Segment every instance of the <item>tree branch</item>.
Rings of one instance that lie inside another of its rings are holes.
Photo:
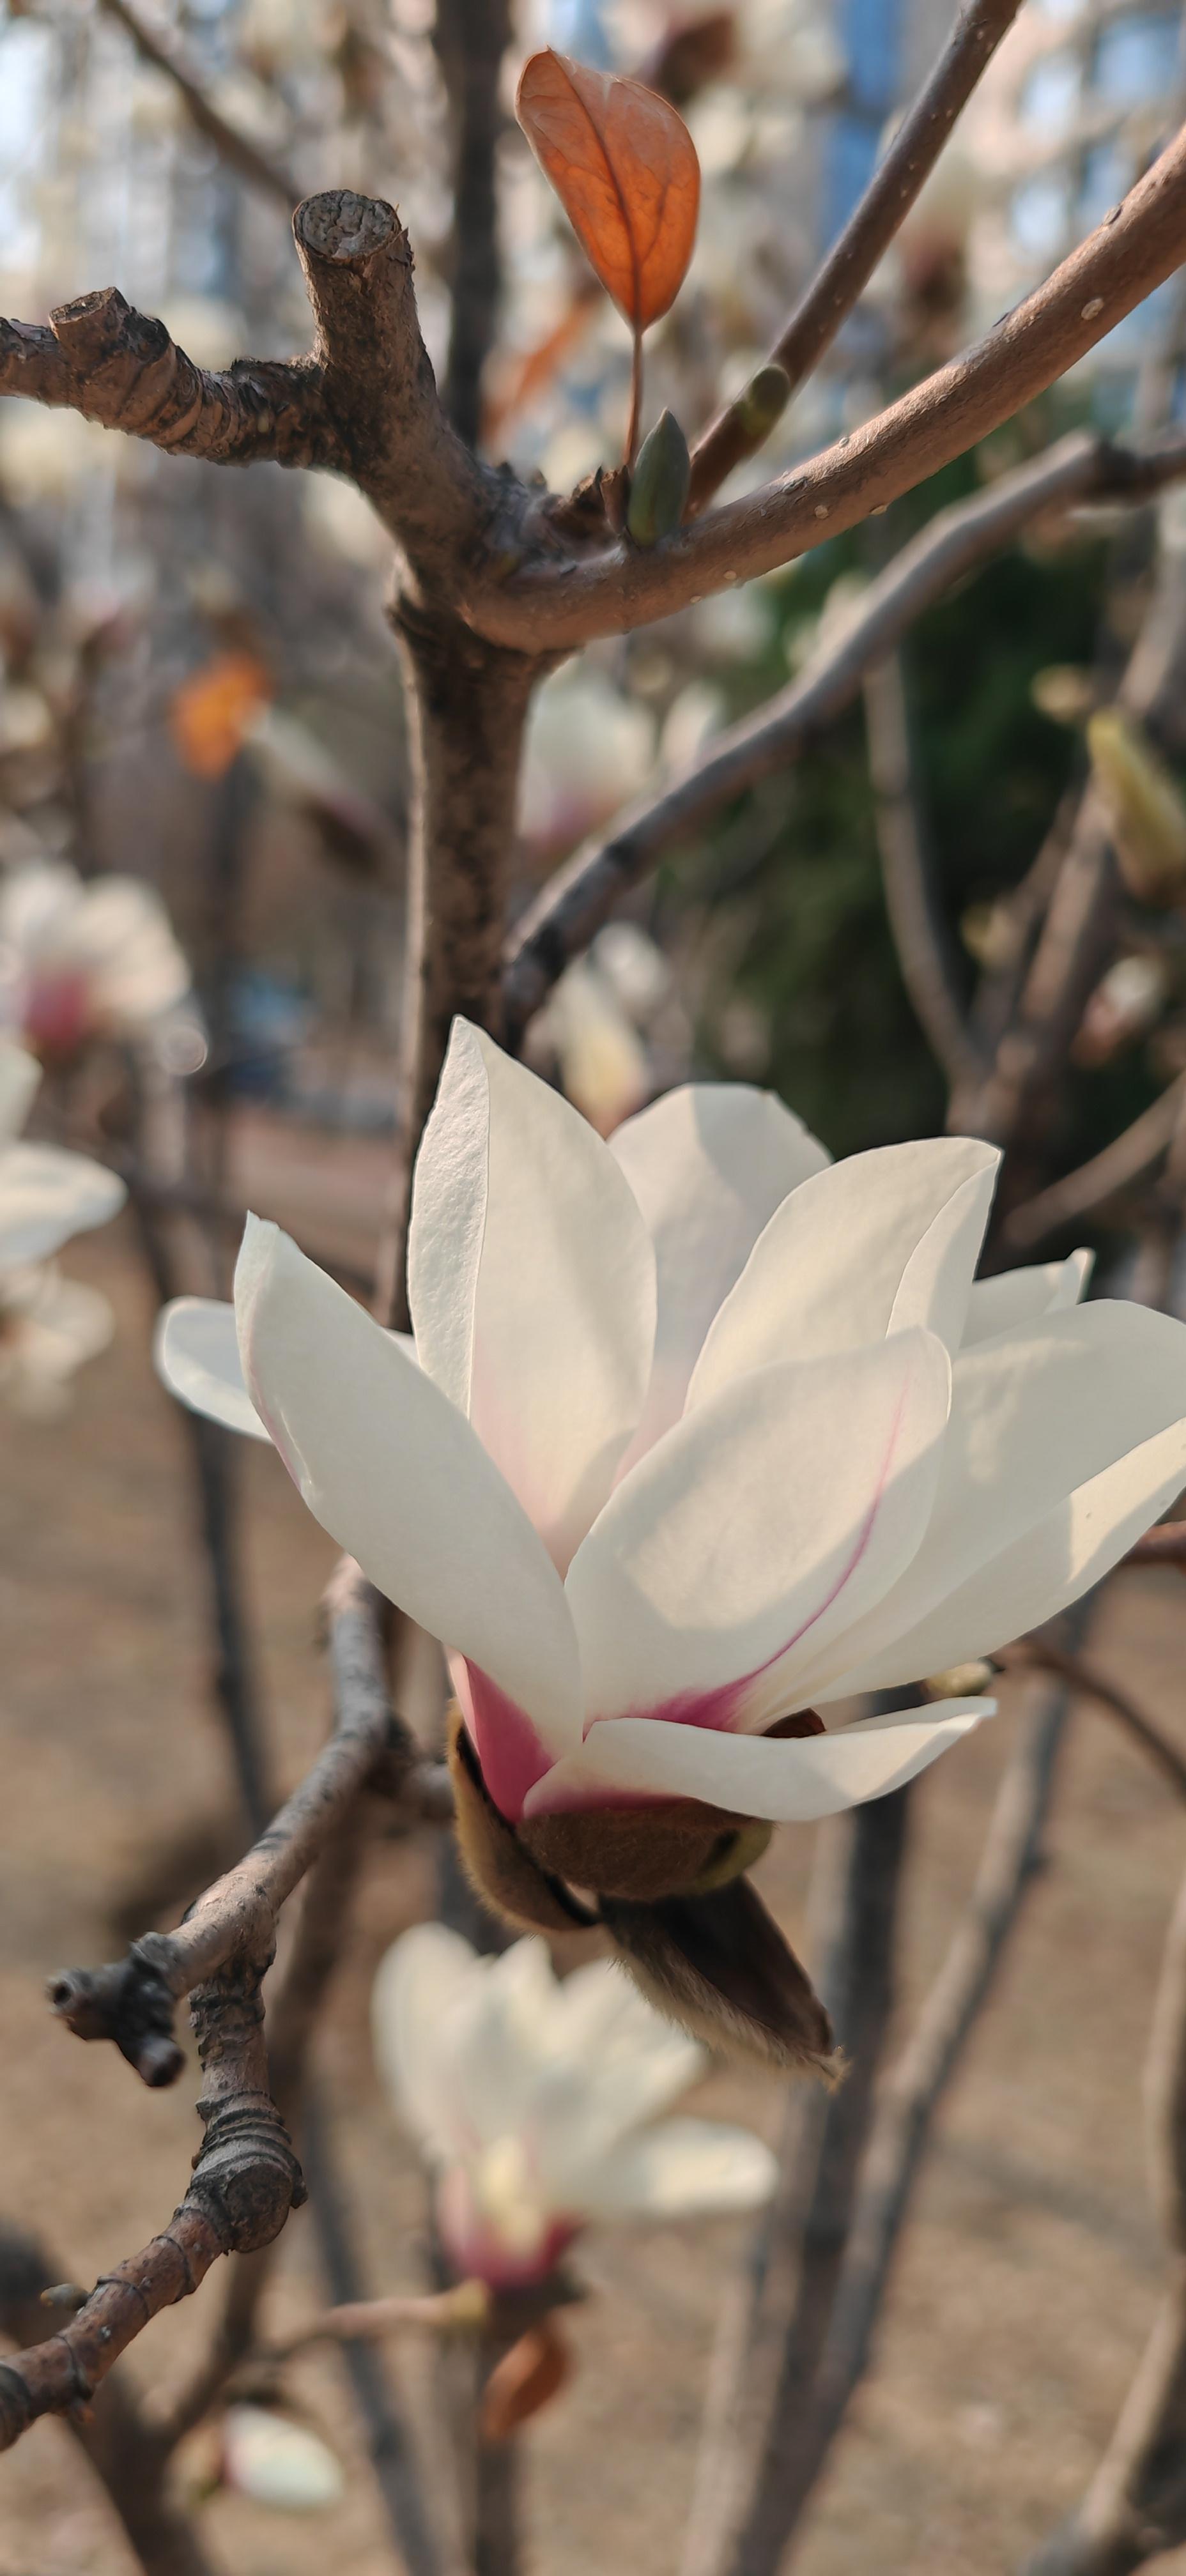
[[[1057,1675],[1071,1691],[1091,1697],[1100,1703],[1141,1746],[1181,1798],[1186,1799],[1186,1758],[1129,1696],[1093,1666],[1039,1633],[1023,1638],[994,1657],[1004,1670],[1034,1668]]]
[[[1131,1126],[1088,1162],[1010,1211],[1002,1230],[1002,1243],[1009,1249],[1027,1253],[1049,1236],[1091,1213],[1147,1175],[1170,1146],[1186,1103],[1186,1076],[1179,1076]]]
[[[110,2381],[99,2391],[93,2408],[73,2408],[66,2419],[73,2435],[107,2493],[146,2576],[215,2576],[192,2521],[168,2494],[168,2452],[144,2417],[131,2391],[120,2381]],[[21,2234],[0,2227],[0,2332],[18,2347],[33,2344],[46,2330],[47,2306],[44,2296],[60,2277],[35,2243]]]
[[[210,98],[198,70],[175,31],[163,23],[153,25],[127,0],[101,0],[102,9],[127,32],[141,58],[164,73],[177,89],[193,127],[212,143],[229,167],[291,212],[303,194],[282,161],[272,159],[248,136],[226,121]]]
[[[168,2227],[101,2282],[75,2317],[50,2340],[0,2367],[0,2450],[11,2445],[35,2418],[86,2403],[121,2353],[156,2313],[193,2292],[221,2254],[256,2255],[274,2239],[306,2192],[283,2118],[270,2093],[260,1988],[273,1954],[278,1908],[334,1833],[368,1779],[405,1801],[414,1815],[419,1764],[414,1744],[388,1703],[376,1622],[376,1597],[347,1559],[330,1587],[329,1611],[337,1732],[312,1770],[247,1858],[208,1891],[176,1934],[146,1936],[116,1967],[59,1978],[51,1992],[58,2010],[81,2037],[112,2037],[148,2083],[170,2082],[180,2070],[181,2054],[172,2035],[172,2002],[188,1991],[204,2082],[198,2107],[206,2134],[189,2189]]]
[[[344,1561],[330,1592],[330,1642],[338,1715],[337,1729],[306,1776],[247,1856],[205,1893],[176,1932],[144,1935],[122,1960],[96,1970],[68,1970],[52,1982],[49,1995],[57,2013],[81,2039],[112,2039],[149,2086],[175,2082],[184,2061],[171,2032],[174,2003],[244,1950],[272,1939],[278,1911],[324,1847],[362,1787],[382,1774],[383,1787],[415,1811],[422,1765],[412,1738],[393,1711],[377,1674],[371,1640],[375,1598],[350,1560]],[[435,1798],[435,1766],[427,1765],[432,1794]]]
[[[345,471],[347,462],[325,411],[321,369],[309,358],[286,362],[239,360],[226,373],[201,370],[172,340],[163,323],[131,308],[117,288],[96,290],[54,310],[46,328],[0,318],[0,392],[76,411],[85,417],[166,449],[218,463],[244,464],[266,459],[292,466],[320,465]]]
[[[1026,2576],[1126,2576],[1186,2540],[1186,1885],[1182,1886],[1167,1943],[1146,2068],[1146,2096],[1154,2188],[1172,2258],[1166,2295],[1104,2458],[1076,2515],[1038,2549],[1027,2564]]]
[[[870,668],[863,683],[870,775],[875,794],[875,819],[886,908],[902,978],[922,1031],[951,1086],[982,1071],[984,1059],[974,1042],[961,1001],[957,965],[934,885],[918,806],[905,686],[900,654]]]
[[[818,1983],[849,2067],[844,2081],[832,2091],[795,2085],[787,2101],[777,2198],[762,2219],[725,2316],[685,2545],[684,2576],[720,2576],[720,2570],[764,2562],[761,2529],[779,2513],[778,2494],[824,2347],[873,2106],[874,2086],[894,2002],[897,1930],[905,1876],[910,1795],[904,1790],[855,1810],[833,1830],[823,1894],[822,1956]]]
[[[453,220],[451,236],[451,327],[444,391],[444,408],[457,433],[472,447],[478,446],[482,425],[482,374],[497,333],[502,284],[497,195],[497,152],[504,121],[499,92],[502,60],[510,39],[509,0],[439,0],[433,25],[433,40],[450,106],[453,149]]]
[[[901,226],[990,59],[1018,13],[1022,0],[969,0],[919,96],[902,119],[866,189],[770,353],[768,363],[781,366],[788,376],[788,400],[832,343]],[[762,447],[772,422],[750,431],[743,402],[726,406],[693,448],[688,516],[698,515],[732,469]]]
[[[670,848],[696,832],[733,798],[794,761],[857,696],[865,674],[945,590],[1003,547],[1040,512],[1105,497],[1140,499],[1186,473],[1186,435],[1178,431],[1138,451],[1077,433],[997,481],[983,493],[938,512],[871,584],[858,611],[837,642],[814,656],[796,680],[749,719],[717,738],[707,756],[656,797],[642,800],[621,817],[608,836],[585,844],[544,887],[513,933],[505,966],[504,999],[509,1035],[519,1035],[566,965],[588,942],[622,898]]]
[[[828,536],[839,534],[895,500],[972,447],[1065,373],[1178,266],[1186,252],[1186,130],[1182,131],[1103,224],[982,340],[865,425],[752,496],[726,504],[652,550],[621,545],[581,562],[527,562],[495,589],[480,572],[459,603],[470,622],[494,640],[536,649],[573,647],[671,613],[714,590],[780,567]]]
[[[797,2523],[868,2362],[895,2252],[938,2109],[980,2016],[1040,1860],[1059,1747],[1067,1717],[1067,1694],[1059,1688],[1024,1723],[999,1789],[972,1895],[906,2047],[879,2100],[823,2360],[783,2483],[779,2515],[768,2536],[772,2552],[744,2561],[744,2576],[773,2576],[784,2540]]]

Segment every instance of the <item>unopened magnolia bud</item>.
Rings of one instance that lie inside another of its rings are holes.
[[[928,1700],[935,1701],[951,1698],[981,1697],[990,1687],[994,1677],[994,1667],[984,1659],[956,1666],[926,1677],[924,1685]]]
[[[627,531],[637,546],[650,547],[676,532],[681,524],[689,490],[690,458],[684,433],[671,411],[666,409],[644,442],[633,473],[627,515]]]
[[[787,371],[778,363],[771,363],[760,368],[731,406],[747,439],[757,445],[767,437],[785,410],[791,391],[791,382]]]
[[[1082,667],[1070,665],[1053,665],[1038,671],[1031,684],[1031,698],[1034,705],[1051,720],[1069,726],[1077,726],[1087,719],[1094,703],[1095,690],[1091,673]]]
[[[1125,956],[1114,963],[1095,990],[1086,1008],[1073,1051],[1077,1063],[1094,1066],[1110,1060],[1123,1046],[1144,1035],[1160,1015],[1169,996],[1170,976],[1162,959],[1145,954]]]
[[[1120,867],[1130,891],[1144,902],[1167,902],[1181,891],[1186,875],[1186,802],[1174,777],[1135,719],[1117,706],[1097,713],[1088,723],[1087,736],[1095,782],[1103,800]]]

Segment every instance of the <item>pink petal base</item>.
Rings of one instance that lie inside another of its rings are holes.
[[[542,1742],[527,1714],[478,1666],[458,1656],[450,1658],[452,1678],[467,1729],[476,1751],[485,1786],[494,1804],[509,1822],[521,1818],[527,1793],[553,1766],[554,1758]]]
[[[25,991],[23,1012],[24,1036],[32,1051],[45,1057],[62,1058],[73,1055],[90,1032],[91,1016],[89,980],[81,971],[64,971],[58,974],[32,977]]]
[[[577,2219],[556,2217],[546,2224],[535,2248],[529,2253],[506,2244],[489,2224],[483,2224],[474,2211],[468,2176],[460,2167],[446,2171],[436,2191],[436,2215],[441,2237],[450,2262],[460,2279],[478,2279],[495,2291],[522,2288],[546,2279],[581,2232],[581,2224]]]

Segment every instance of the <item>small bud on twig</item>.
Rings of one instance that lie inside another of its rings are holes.
[[[689,488],[690,464],[688,445],[679,423],[668,408],[643,443],[633,474],[626,520],[628,533],[636,545],[650,547],[673,534],[681,524]]]

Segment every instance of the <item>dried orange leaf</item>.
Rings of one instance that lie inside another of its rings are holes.
[[[240,751],[251,720],[272,695],[271,679],[262,663],[245,650],[218,652],[183,682],[174,695],[169,712],[170,726],[179,757],[195,776],[214,780],[223,775]]]
[[[501,2358],[488,2379],[482,2402],[480,2430],[487,2442],[504,2442],[555,2396],[570,2377],[572,2364],[568,2346],[553,2318],[547,2317],[520,2337]]]
[[[691,137],[674,107],[639,83],[591,69],[547,49],[531,57],[522,72],[516,100],[517,116],[545,173],[555,189],[599,278],[634,331],[639,333],[669,310],[686,273],[695,240],[700,184],[699,164]]]

